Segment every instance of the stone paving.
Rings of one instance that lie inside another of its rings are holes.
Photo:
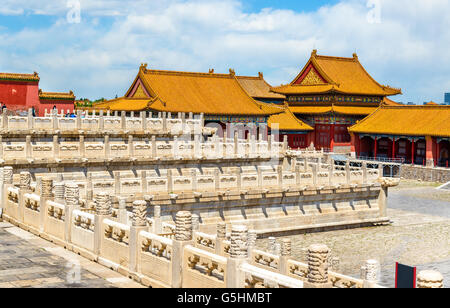
[[[15,288],[19,287],[38,288],[133,288],[142,287],[141,285],[111,270],[96,263],[92,262],[51,243],[33,235],[8,223],[0,222],[0,288]]]
[[[446,286],[450,288],[450,205],[449,192],[436,190],[434,186],[423,184],[412,185],[407,183],[400,187],[391,190],[388,199],[389,204],[388,214],[393,222],[390,226],[355,229],[291,236],[292,242],[292,252],[295,258],[305,261],[307,247],[314,243],[324,243],[332,249],[332,255],[340,258],[339,272],[359,278],[360,268],[367,259],[378,259],[382,265],[381,276],[381,284],[388,287],[394,287],[395,266],[396,262],[418,267],[418,271],[425,269],[435,269],[440,271],[444,276]],[[267,239],[257,241],[257,245],[262,248],[267,247]]]

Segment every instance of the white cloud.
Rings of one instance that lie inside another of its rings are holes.
[[[0,70],[28,71],[39,70],[41,77],[41,86],[49,90],[61,90],[72,89],[81,97],[110,97],[124,93],[134,77],[141,62],[148,62],[150,67],[166,69],[205,71],[213,67],[218,71],[228,71],[229,66],[235,68],[238,74],[254,74],[263,70],[267,79],[274,84],[290,82],[306,62],[313,48],[318,49],[320,54],[351,56],[356,50],[362,63],[378,81],[402,88],[405,95],[399,100],[421,102],[425,100],[443,101],[443,91],[450,91],[450,59],[447,54],[450,47],[450,20],[446,17],[450,9],[450,0],[423,1],[419,0],[381,0],[381,23],[372,24],[367,21],[368,8],[365,0],[343,0],[336,5],[324,7],[314,12],[300,13],[288,10],[265,9],[257,13],[243,13],[241,2],[212,0],[186,1],[167,0],[149,1],[82,0],[82,22],[78,24],[69,24],[65,21],[66,1],[33,1],[33,6],[22,0],[4,0],[3,11],[19,7],[28,7],[27,12],[38,12],[59,16],[59,20],[50,27],[44,29],[26,30],[11,33],[0,30]],[[104,16],[117,15],[112,18]]]

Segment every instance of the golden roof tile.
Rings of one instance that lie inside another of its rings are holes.
[[[285,96],[277,93],[271,92],[272,86],[266,82],[264,78],[262,73],[259,73],[257,77],[243,76],[237,76],[237,79],[240,84],[247,92],[251,97],[258,99],[267,99],[284,100]]]
[[[34,74],[30,74],[10,73],[0,73],[0,80],[17,81],[38,81],[41,79],[40,78],[37,72],[32,73]]]

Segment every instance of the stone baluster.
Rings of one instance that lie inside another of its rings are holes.
[[[162,117],[162,132],[165,134],[169,133],[168,132],[167,120],[167,116],[166,112],[163,112]]]
[[[308,248],[308,272],[307,281],[304,285],[305,288],[331,288],[332,286],[329,281],[328,272],[328,264],[329,248],[325,245],[316,244],[312,245]]]
[[[143,194],[146,194],[148,192],[148,188],[147,173],[144,169],[142,172],[141,170],[141,190]]]
[[[101,246],[102,238],[104,235],[104,231],[103,220],[110,217],[112,213],[111,198],[109,193],[105,192],[100,192],[95,195],[94,206],[95,206],[94,225],[94,254],[99,254]]]
[[[346,184],[349,185],[351,184],[351,174],[350,161],[348,160],[347,159],[345,167],[346,177]]]
[[[363,276],[364,284],[364,288],[373,288],[378,283],[379,279],[380,265],[378,261],[376,260],[370,259],[372,260],[367,260],[364,267],[364,278]]]
[[[242,178],[241,167],[236,167],[235,172],[236,179],[237,185],[236,189],[239,191],[242,189]]]
[[[200,216],[196,214],[192,214],[192,227],[193,231],[199,231],[200,227]]]
[[[250,256],[252,252],[252,251],[256,246],[257,236],[257,232],[254,230],[249,230],[248,233],[248,252]]]
[[[111,156],[110,152],[111,152],[110,140],[110,136],[109,135],[105,135],[104,138],[104,147],[105,155],[105,159],[109,159]]]
[[[148,231],[147,215],[148,203],[144,200],[138,200],[133,202],[133,207],[132,224],[130,228],[129,247],[129,267],[131,272],[138,272],[140,271],[138,259],[138,253],[139,249],[141,249],[139,241],[139,233],[142,231]]]
[[[114,117],[118,117],[119,115],[118,111],[114,111]]]
[[[215,253],[218,255],[225,256],[224,247],[223,241],[227,240],[226,239],[226,226],[227,226],[225,222],[221,222],[216,225],[216,234]]]
[[[279,165],[277,167],[277,176],[278,182],[278,186],[281,190],[283,187],[283,167]]]
[[[194,136],[194,158],[196,159],[200,159],[202,157],[201,152],[200,135],[196,134]]]
[[[115,195],[118,196],[121,194],[121,175],[120,171],[116,171],[115,173],[114,171],[114,181],[115,181],[114,185],[115,191]]]
[[[363,184],[367,184],[368,182],[367,166],[367,162],[363,162],[362,165],[362,169],[363,177],[362,182],[363,180]]]
[[[31,173],[27,171],[24,171],[20,173],[20,189],[27,191],[31,191]]]
[[[55,182],[54,185],[53,189],[55,202],[64,203],[65,197],[65,183],[63,182]]]
[[[85,142],[85,138],[84,135],[80,135],[79,138],[79,148],[80,156],[81,158],[85,158],[86,154]]]
[[[128,138],[128,154],[130,158],[133,158],[134,156],[134,140],[133,135],[129,135]]]
[[[257,167],[257,172],[258,184],[258,188],[261,189],[263,188],[263,175],[262,170],[261,168],[257,166],[256,169]]]
[[[60,150],[59,139],[58,135],[54,135],[53,138],[53,156],[55,160],[59,159]]]
[[[297,187],[300,187],[301,183],[301,170],[300,165],[297,165],[295,170],[296,184]]]
[[[153,205],[153,218],[154,222],[153,231],[155,234],[162,234],[162,223],[161,212],[161,208],[159,205],[155,205],[154,207]]]
[[[141,121],[141,128],[143,132],[147,131],[147,112],[143,111],[140,113]]]
[[[59,125],[57,124],[59,124],[57,111],[56,109],[54,113],[53,111],[52,117],[53,129],[54,131],[58,130]]]
[[[5,108],[1,111],[3,112],[2,115],[2,122],[3,130],[6,131],[8,130],[9,119],[7,115],[7,109]]]
[[[128,224],[128,215],[126,207],[126,197],[117,197],[118,203],[118,213],[117,217],[119,222],[123,224]]]
[[[250,149],[250,157],[253,158],[256,156],[256,137],[253,133],[251,136]]]
[[[3,138],[4,137],[0,136],[0,160],[3,160],[4,156],[3,151]]]
[[[89,207],[89,201],[93,201],[93,189],[92,174],[90,173],[87,174],[86,192],[86,200],[87,202],[86,207]]]
[[[27,122],[28,130],[32,130],[34,126],[34,121],[32,120],[34,120],[32,112],[32,108],[30,108],[28,109],[27,118]]]
[[[313,186],[316,187],[318,186],[318,180],[317,182],[318,177],[317,166],[316,164],[312,164],[312,174]]]
[[[66,242],[71,243],[71,233],[72,217],[72,213],[74,209],[79,209],[79,199],[80,197],[79,192],[79,188],[77,184],[73,182],[66,182],[64,189],[64,194],[65,216],[65,238]]]
[[[172,171],[173,170],[169,169],[167,171],[167,188],[169,193],[173,193],[173,178]]]
[[[378,164],[379,178],[385,177],[384,176],[384,166],[381,162]]]
[[[241,225],[232,225],[231,233],[230,256],[227,261],[227,288],[243,288],[245,285],[245,278],[244,273],[240,270],[240,266],[247,261],[248,257],[248,227]]]
[[[107,112],[106,115],[108,117],[112,116],[111,115],[111,111],[109,109],[105,112]]]
[[[269,237],[268,239],[267,250],[269,253],[274,254],[275,254],[276,248],[276,238],[274,237]]]
[[[220,191],[221,187],[221,184],[220,171],[217,167],[214,171],[214,178],[215,192],[216,192]]]
[[[30,172],[25,172],[25,171],[20,173],[20,181],[19,186],[20,188],[18,198],[18,209],[17,220],[22,223],[24,222],[24,211],[25,203],[24,196],[25,194],[30,192],[31,190],[31,176]]]
[[[330,159],[329,174],[329,185],[330,187],[333,186],[334,182],[334,169],[335,163],[334,159]]]
[[[173,137],[173,142],[172,155],[174,159],[179,159],[177,158],[181,155],[179,155],[179,148],[178,137],[176,136]]]
[[[283,138],[283,154],[285,154],[287,152],[288,148],[288,139],[287,135],[284,135]]]
[[[33,158],[32,151],[32,137],[29,135],[27,135],[26,138],[25,153],[26,151],[26,159],[31,159]]]
[[[192,169],[190,173],[191,173],[192,189],[193,192],[196,192],[198,189],[198,182],[197,173],[197,169]]]
[[[104,111],[102,110],[101,109],[100,114],[98,121],[98,127],[100,132],[103,132],[105,130],[104,121]]]
[[[176,214],[175,222],[176,224],[175,239],[173,240],[172,261],[172,288],[182,288],[182,277],[184,253],[184,247],[192,243],[193,234],[192,223],[192,216],[190,212],[185,211],[181,211]]]
[[[271,136],[268,136],[268,152],[271,156],[272,153],[273,141],[274,136],[273,135],[269,135]]]
[[[125,131],[127,128],[126,113],[125,111],[121,111],[121,129]]]
[[[240,149],[239,147],[238,132],[234,132],[234,157],[238,157],[240,154],[244,154],[243,153],[239,153]]]
[[[77,110],[76,123],[76,127],[78,131],[81,130],[82,126],[82,112],[81,110]]]
[[[40,232],[44,232],[44,229],[47,212],[47,201],[52,200],[53,200],[53,181],[51,178],[45,177],[46,178],[42,178],[41,184],[40,203],[40,222],[39,226]]]
[[[4,184],[13,184],[13,167],[8,166],[3,168],[3,178]]]
[[[417,279],[417,288],[430,289],[440,288],[444,288],[444,279],[441,273],[438,272],[433,270],[426,270],[419,272]]]
[[[284,275],[288,275],[289,274],[288,261],[291,257],[292,256],[291,245],[292,247],[291,239],[282,239],[281,243],[280,262],[280,273]]]
[[[153,159],[156,159],[157,157],[157,151],[156,136],[153,135],[151,139],[152,156]]]

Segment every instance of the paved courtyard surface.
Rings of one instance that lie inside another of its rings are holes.
[[[366,259],[378,259],[381,264],[381,285],[394,288],[395,266],[396,262],[418,267],[418,271],[425,269],[434,269],[443,273],[446,287],[450,287],[450,190],[436,190],[437,185],[409,182],[404,182],[399,187],[390,190],[388,199],[389,205],[388,215],[393,222],[390,226],[355,229],[312,234],[291,236],[293,254],[296,259],[305,261],[307,246],[316,243],[324,243],[332,250],[332,255],[340,258],[339,272],[360,278],[360,268]],[[267,239],[258,241],[257,245],[262,248],[267,248]]]
[[[90,261],[38,237],[35,236],[8,223],[0,222],[0,288],[15,288],[20,287],[43,288],[127,288],[142,287],[141,285],[113,271],[94,262]]]

